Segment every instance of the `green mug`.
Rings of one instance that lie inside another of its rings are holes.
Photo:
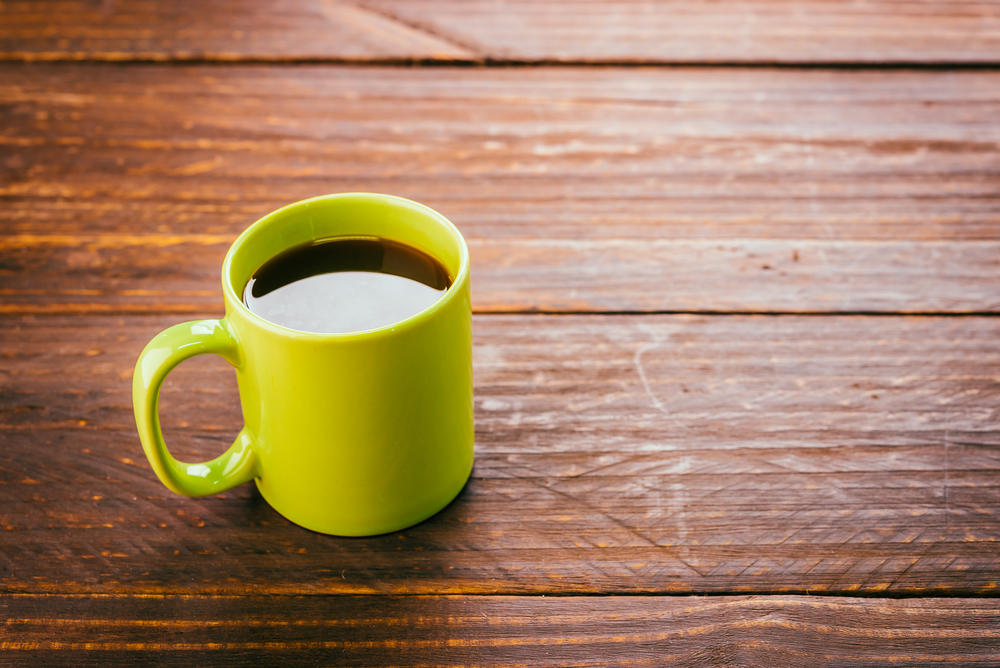
[[[416,202],[385,195],[352,193],[324,196],[291,204],[260,219],[239,236],[228,252],[221,271],[226,318],[179,323],[156,336],[139,356],[133,379],[134,412],[143,448],[157,476],[170,490],[186,496],[209,496],[253,479],[272,508],[293,522],[317,532],[351,536],[372,535],[404,529],[439,512],[461,491],[471,473],[474,454],[471,305],[468,249],[460,233],[444,216]],[[439,301],[410,318],[379,329],[347,334],[308,333],[280,327],[251,312],[240,298],[244,287],[257,268],[279,253],[302,243],[339,236],[379,237],[408,245],[438,258],[454,281]],[[184,463],[172,458],[164,442],[157,413],[159,389],[167,374],[179,363],[198,354],[219,354],[235,368],[245,425],[232,445],[221,457],[202,463]]]

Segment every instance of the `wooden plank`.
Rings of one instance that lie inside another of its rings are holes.
[[[630,665],[936,666],[946,662],[967,665],[994,665],[999,659],[1000,613],[995,600],[918,599],[910,600],[802,597],[281,597],[44,597],[0,596],[5,623],[0,629],[0,649],[15,666],[91,666],[96,662],[148,666],[153,659],[179,666],[314,665],[487,665],[492,666],[557,665],[589,666]]]
[[[473,249],[475,305],[479,311],[577,310],[993,312],[1000,302],[1000,211],[996,174],[1000,172],[1000,74],[993,72],[872,72],[582,68],[373,70],[359,68],[8,66],[0,83],[0,101],[10,105],[9,123],[1,135],[6,170],[1,187],[2,307],[6,313],[199,312],[219,307],[218,269],[228,243],[255,218],[285,203],[326,192],[362,190],[399,194],[427,203],[453,218]]]
[[[527,69],[294,67],[149,67],[6,65],[0,83],[0,99],[10,110],[1,140],[6,154],[4,228],[29,233],[137,233],[137,228],[175,233],[234,233],[278,205],[326,192],[359,189],[398,192],[449,212],[470,235],[482,237],[848,239],[879,240],[1000,239],[996,186],[1000,74],[993,72],[903,72],[804,70],[561,68]]]
[[[1000,61],[1000,9],[991,1],[877,0],[861,3],[818,0],[793,3],[763,0],[704,3],[678,0],[598,2],[594,0],[510,0],[500,3],[487,0],[366,0],[354,3],[332,0],[288,0],[264,4],[243,0],[159,3],[140,0],[29,2],[5,2],[0,10],[0,58],[14,60],[369,60],[452,59],[501,62],[781,63],[995,63]]]
[[[361,5],[382,10],[383,14],[437,34],[443,34],[477,52],[498,60],[576,62],[702,63],[959,63],[1000,61],[1000,7],[992,1],[870,0],[862,3],[825,0],[786,2],[779,0],[700,2],[693,0],[614,0],[503,0],[362,0]]]
[[[1000,502],[997,415],[1000,322],[996,319],[907,317],[485,316],[475,318],[477,461],[472,480],[457,500],[437,517],[403,532],[360,540],[322,536],[291,525],[269,508],[251,485],[206,499],[177,498],[159,484],[143,458],[131,417],[130,376],[139,349],[174,317],[2,318],[0,369],[0,528],[0,584],[6,592],[63,593],[369,594],[520,593],[809,593],[996,596],[1000,573]],[[161,397],[162,418],[171,447],[180,458],[195,462],[220,453],[241,425],[233,372],[220,359],[187,362],[172,375]]]
[[[473,239],[469,242],[473,273],[473,307],[476,313],[609,311],[738,312],[921,312],[978,313],[1000,311],[1000,242],[894,242],[629,240]],[[0,313],[62,314],[83,313],[138,314],[175,313],[188,315],[222,310],[220,269],[226,250],[235,238],[223,235],[126,235],[16,236],[0,242],[7,274],[0,290]]]
[[[285,62],[294,60],[375,61],[400,60],[467,60],[474,56],[461,46],[359,6],[336,0],[285,0],[263,4],[249,0],[204,0],[163,3],[146,0],[67,0],[49,1],[27,0],[0,4],[0,60],[31,61],[245,61]]]

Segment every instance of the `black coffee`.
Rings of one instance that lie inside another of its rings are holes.
[[[429,255],[406,245],[384,239],[343,237],[316,241],[291,248],[270,259],[256,271],[245,287],[243,299],[250,310],[273,323],[296,330],[320,333],[343,333],[363,331],[387,326],[415,315],[441,298],[452,282],[443,266]]]

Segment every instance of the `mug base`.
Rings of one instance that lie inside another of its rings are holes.
[[[269,499],[258,479],[254,481],[258,490],[270,507],[292,523],[315,532],[330,535],[349,537],[358,537],[375,536],[399,531],[416,525],[434,516],[450,504],[463,491],[471,476],[472,466],[462,479],[461,484],[443,496],[436,502],[392,521],[383,522],[369,526],[361,527],[340,521],[334,520],[328,522],[302,521],[283,511]]]

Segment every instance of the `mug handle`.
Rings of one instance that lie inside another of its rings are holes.
[[[202,320],[183,323],[170,327],[153,338],[140,355],[133,376],[133,406],[140,439],[146,455],[156,474],[164,485],[178,494],[195,497],[219,493],[260,476],[257,458],[245,426],[226,453],[210,461],[201,463],[186,463],[178,461],[171,456],[164,441],[158,417],[158,401],[161,385],[170,371],[184,360],[200,354],[218,354],[236,368],[241,364],[241,352],[238,343],[224,320]]]

